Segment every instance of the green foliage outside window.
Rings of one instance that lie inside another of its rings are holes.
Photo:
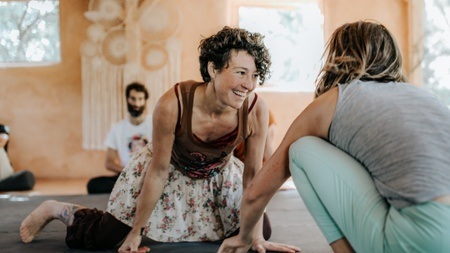
[[[0,1],[0,66],[25,66],[34,65],[51,64],[60,62],[59,12],[59,2],[56,0],[42,0],[38,1]]]
[[[424,87],[432,92],[448,106],[450,107],[450,0],[425,0],[424,23],[424,53],[421,63]]]

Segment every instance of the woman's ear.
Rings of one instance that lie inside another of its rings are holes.
[[[208,62],[208,73],[211,78],[215,78],[216,72],[216,68],[215,70],[213,62]]]

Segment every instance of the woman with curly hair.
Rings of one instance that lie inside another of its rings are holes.
[[[239,235],[225,240],[219,250],[220,253],[245,253],[250,246],[265,242],[259,234],[252,234],[254,226],[267,203],[284,181],[291,176],[305,204],[335,253],[348,252],[394,253],[409,252],[448,252],[450,248],[450,179],[450,110],[427,91],[405,82],[401,54],[391,33],[381,24],[371,21],[359,21],[341,26],[332,35],[327,47],[327,56],[317,81],[316,98],[293,122],[279,147],[252,181],[245,191],[241,208],[241,226]]]
[[[242,193],[248,183],[262,166],[263,152],[268,123],[268,109],[266,103],[253,92],[258,84],[263,84],[271,63],[268,51],[263,43],[263,37],[257,33],[251,33],[243,29],[224,27],[221,31],[201,41],[199,48],[200,70],[203,82],[187,81],[178,83],[160,98],[153,112],[153,142],[136,153],[120,175],[110,196],[106,212],[90,209],[77,205],[52,201],[45,201],[23,221],[20,231],[23,242],[31,242],[39,231],[52,219],[59,219],[68,226],[66,238],[67,245],[72,248],[103,249],[114,247],[122,242],[119,252],[148,252],[149,247],[140,247],[141,236],[146,236],[156,241],[165,242],[222,240],[238,230],[240,226],[239,216]],[[233,150],[242,140],[247,144],[245,165],[231,154]],[[263,236],[263,220],[262,215],[259,219],[258,232]],[[291,247],[269,242],[265,247]],[[270,233],[270,227],[266,226],[266,238]]]

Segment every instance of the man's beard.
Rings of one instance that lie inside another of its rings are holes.
[[[142,115],[145,110],[145,105],[141,107],[139,107],[136,109],[129,103],[127,103],[127,107],[128,111],[132,117],[138,117]]]

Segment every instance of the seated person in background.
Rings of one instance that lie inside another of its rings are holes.
[[[35,183],[35,178],[32,172],[24,170],[14,173],[14,171],[7,154],[7,150],[9,141],[9,127],[0,123],[0,192],[9,191],[21,191],[30,190],[34,187]]]
[[[103,249],[113,248],[121,244],[118,252],[146,252],[151,249],[144,246],[140,247],[142,235],[161,242],[197,242],[222,240],[236,232],[240,226],[239,215],[242,193],[262,165],[264,144],[267,135],[268,109],[265,101],[254,92],[257,85],[263,83],[269,71],[270,57],[267,49],[264,45],[262,35],[237,28],[225,27],[217,33],[202,40],[199,47],[200,70],[203,81],[188,81],[177,83],[160,98],[153,113],[153,141],[134,155],[120,175],[110,196],[106,213],[74,204],[48,200],[35,209],[22,223],[20,232],[23,242],[31,242],[39,231],[51,220],[57,219],[67,224],[66,244],[72,248]],[[243,140],[247,145],[245,164],[232,155],[233,150]],[[283,251],[296,250],[296,247],[266,242],[261,247],[270,250],[277,247]],[[261,214],[258,218],[257,234],[264,238],[264,222]]]
[[[244,192],[241,209],[241,229],[237,236],[223,241],[219,253],[244,253],[253,245],[265,242],[262,238],[252,233],[254,227],[268,202],[290,174],[305,204],[335,253],[347,252],[398,253],[420,252],[447,253],[450,249],[450,109],[427,91],[405,82],[400,51],[391,33],[382,25],[375,22],[360,21],[341,26],[332,35],[327,47],[327,56],[317,80],[316,98],[292,123],[282,142]]]
[[[269,124],[267,132],[267,136],[265,144],[264,152],[263,157],[263,162],[266,162],[270,157],[273,153],[275,149],[274,139],[275,137],[275,126],[276,124],[275,119],[271,110],[269,108]],[[243,162],[245,162],[245,142],[241,142],[235,149],[233,152],[234,156],[238,158]]]
[[[151,141],[152,135],[152,116],[146,114],[146,103],[149,97],[149,93],[144,85],[136,82],[129,84],[126,88],[125,95],[127,103],[128,117],[114,124],[106,138],[105,143],[107,148],[105,164],[106,169],[117,174],[113,176],[103,176],[94,178],[89,181],[87,185],[88,193],[91,194],[110,193],[117,179],[123,168],[128,162],[131,156],[141,148]]]

